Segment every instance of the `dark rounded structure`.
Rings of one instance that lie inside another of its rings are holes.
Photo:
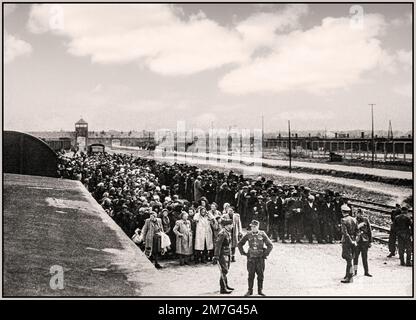
[[[14,131],[3,131],[3,172],[8,173],[54,177],[58,177],[57,168],[58,161],[57,154],[43,141],[31,135],[25,133]]]

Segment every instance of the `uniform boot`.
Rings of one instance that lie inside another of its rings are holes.
[[[352,275],[356,276],[357,274],[358,269],[358,265],[355,265],[353,266],[354,270],[354,274]]]
[[[231,291],[235,289],[231,287],[228,285],[228,279],[225,279],[225,283],[226,289],[231,290]]]
[[[258,294],[261,296],[266,296],[263,292],[263,280],[258,280]]]
[[[184,264],[184,257],[182,256],[179,257],[179,262],[180,266],[183,266]]]
[[[244,296],[249,296],[253,295],[253,289],[248,289],[248,290],[245,294]]]
[[[352,265],[349,269],[347,266],[347,277],[340,281],[343,283],[352,283],[353,281],[353,279],[354,269]]]
[[[245,295],[245,296],[249,296],[253,295],[253,289],[254,283],[254,279],[249,279],[248,282],[248,290]]]
[[[233,291],[227,289],[225,283],[223,279],[221,277],[220,282],[220,294],[229,294]]]
[[[231,262],[236,262],[235,257],[235,255],[232,255],[231,258]]]
[[[346,279],[341,280],[342,283],[352,283],[353,281],[353,274],[349,274]]]
[[[372,277],[372,276],[369,272],[368,261],[364,260],[366,261],[363,261],[364,269],[364,275],[368,277]]]
[[[405,266],[404,255],[400,255],[400,264],[401,266]]]
[[[411,260],[411,256],[412,255],[408,254],[406,256],[406,266],[412,266]]]
[[[352,283],[353,281],[353,277],[352,276],[346,279],[340,281],[343,283]]]
[[[349,274],[349,269],[347,265],[345,275],[343,279],[346,280],[348,278]]]

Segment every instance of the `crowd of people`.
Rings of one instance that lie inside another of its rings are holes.
[[[128,236],[134,239],[158,268],[162,266],[157,262],[164,257],[178,258],[180,264],[205,263],[212,260],[216,238],[222,227],[220,222],[225,219],[232,221],[231,261],[235,261],[235,253],[238,242],[243,237],[243,228],[248,228],[251,221],[256,219],[260,224],[260,229],[265,231],[273,241],[297,243],[307,242],[330,243],[341,240],[342,232],[341,228],[342,208],[348,202],[339,194],[326,189],[323,193],[312,192],[309,188],[299,185],[277,184],[260,176],[256,179],[251,179],[230,171],[222,172],[211,169],[201,169],[195,166],[179,163],[169,164],[122,154],[97,153],[89,155],[82,153],[70,158],[63,158],[59,166],[59,172],[62,177],[80,180],[94,197]]]

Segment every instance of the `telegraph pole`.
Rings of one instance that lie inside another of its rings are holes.
[[[291,173],[291,155],[292,157],[291,150],[291,133],[290,124],[290,120],[288,120],[288,126],[289,142],[289,173]]]
[[[370,103],[371,108],[372,126],[372,131],[371,135],[372,143],[372,167],[374,167],[375,151],[374,133],[374,117],[373,108],[375,104],[374,103]]]
[[[262,158],[264,158],[264,116],[262,113],[262,140],[261,142]]]

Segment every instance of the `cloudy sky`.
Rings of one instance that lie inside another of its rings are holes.
[[[375,103],[375,128],[387,130],[390,119],[394,130],[410,130],[412,125],[412,10],[411,5],[402,4],[366,5],[356,8],[343,4],[286,5],[224,4],[154,5],[89,5],[85,4],[49,5],[5,5],[4,29],[4,122],[5,128],[26,131],[72,129],[80,115],[89,122],[91,130],[111,129],[128,130],[175,128],[177,120],[184,120],[189,127],[209,128],[213,122],[215,127],[260,128],[263,113],[266,131],[285,130],[288,118],[292,121],[292,128],[300,130],[341,130],[370,128],[370,103]]]

